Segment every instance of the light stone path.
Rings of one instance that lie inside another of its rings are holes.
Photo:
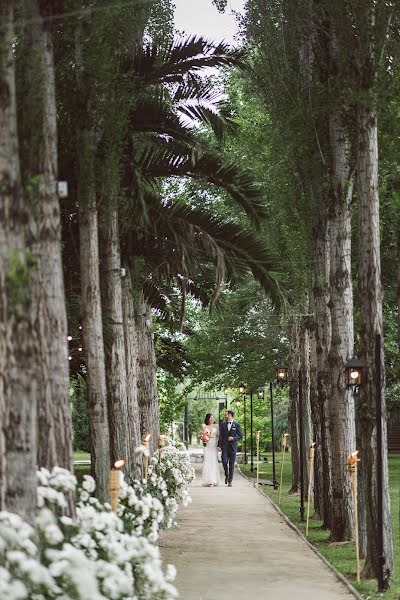
[[[244,600],[354,600],[354,596],[346,588],[283,520],[267,500],[244,478],[236,471],[232,489],[224,485],[214,488],[201,487],[201,465],[196,465],[196,479],[191,488],[193,503],[187,508],[181,508],[179,512],[179,527],[162,533],[160,543],[161,553],[165,564],[170,563],[175,565],[178,572],[175,584],[179,591],[181,600],[230,600],[240,598]]]

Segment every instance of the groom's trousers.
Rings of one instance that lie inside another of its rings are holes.
[[[234,468],[236,456],[236,452],[229,443],[227,450],[226,448],[223,449],[222,456],[221,458],[226,478],[227,476],[229,482],[233,480]]]

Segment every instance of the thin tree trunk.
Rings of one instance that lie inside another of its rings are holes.
[[[310,331],[310,401],[312,428],[312,438],[316,445],[314,464],[313,492],[314,510],[313,518],[320,520],[323,514],[323,483],[322,466],[320,442],[321,438],[321,418],[319,407],[318,391],[317,386],[317,359],[316,346],[315,325]],[[312,308],[315,315],[315,309]]]
[[[58,177],[57,130],[53,51],[49,15],[40,15],[38,0],[28,0],[25,15],[29,23],[25,31],[25,52],[24,56],[25,80],[30,85],[25,98],[20,98],[23,109],[19,111],[22,135],[30,142],[24,154],[30,154],[24,158],[25,181],[28,185],[32,181],[37,181],[36,204],[30,220],[30,246],[36,261],[33,277],[32,296],[38,346],[37,366],[40,385],[38,389],[38,465],[51,469],[55,464],[72,470],[72,433],[69,391],[69,376],[67,334],[67,323],[61,249],[60,209],[56,185]]]
[[[299,488],[300,478],[299,443],[298,418],[298,381],[299,359],[299,336],[298,325],[294,318],[291,318],[289,322],[289,380],[290,384],[289,395],[289,426],[291,453],[292,471],[292,484],[289,493],[297,493]]]
[[[357,117],[357,176],[359,207],[359,289],[361,324],[360,336],[362,361],[364,365],[363,382],[360,400],[360,416],[359,433],[362,444],[361,450],[362,454],[361,472],[365,482],[366,498],[366,534],[367,540],[365,565],[363,571],[364,577],[376,577],[378,569],[378,553],[376,528],[377,518],[377,499],[376,470],[377,460],[382,461],[383,469],[384,552],[386,569],[393,570],[393,549],[388,476],[386,416],[386,407],[384,397],[384,384],[382,380],[382,444],[383,448],[382,457],[377,457],[377,448],[375,418],[376,410],[376,390],[375,335],[380,334],[382,340],[382,297],[380,251],[378,172],[378,160],[377,117],[375,109],[370,105],[359,105]],[[383,345],[382,341],[381,355],[383,372]]]
[[[304,452],[303,459],[304,485],[304,493],[306,498],[308,487],[308,451],[312,441],[311,409],[310,400],[310,364],[309,317],[302,317],[300,327],[300,359],[302,379],[302,414],[298,416],[302,419],[303,443]]]
[[[83,336],[86,355],[88,394],[88,409],[91,445],[91,469],[97,485],[97,493],[100,499],[108,499],[108,475],[110,467],[110,456],[107,399],[102,313],[100,289],[98,238],[98,219],[96,201],[94,166],[95,147],[93,130],[90,125],[89,109],[84,68],[83,51],[79,38],[76,45],[77,79],[77,87],[81,104],[81,113],[77,119],[78,128],[77,134],[78,180],[80,255],[80,266],[82,297]]]
[[[324,528],[330,528],[330,514],[331,495],[330,468],[329,415],[327,409],[327,368],[327,358],[330,346],[331,332],[331,327],[329,305],[329,272],[330,268],[329,231],[328,220],[323,209],[320,216],[315,225],[313,234],[314,244],[313,254],[314,258],[313,285],[314,325],[316,349],[316,368],[318,405],[316,409],[316,422],[319,422],[319,435],[317,439],[316,458],[316,494],[319,498],[319,508]]]
[[[349,164],[349,142],[340,117],[337,113],[333,113],[330,119],[330,140],[332,160],[332,180],[331,201],[329,210],[330,256],[330,287],[331,341],[328,360],[330,380],[329,393],[331,462],[331,481],[332,491],[331,514],[331,540],[336,541],[344,541],[352,538],[354,531],[354,518],[351,485],[347,464],[347,457],[356,447],[354,400],[353,393],[345,386],[345,362],[353,356],[354,347],[353,322],[353,300],[351,270],[351,217],[352,183]]]
[[[152,436],[152,445],[153,451],[157,446],[157,442],[159,434],[158,398],[157,387],[157,369],[153,335],[151,321],[151,312],[142,296],[138,303],[138,309],[135,311],[138,346],[138,401],[140,417],[140,428],[142,438],[151,432]]]
[[[105,207],[101,214],[101,234],[102,262],[101,276],[104,329],[107,333],[105,346],[106,350],[106,378],[107,384],[111,463],[124,458],[128,466],[133,464],[133,459],[130,455],[129,450],[130,446],[129,441],[125,347],[122,302],[121,271],[120,246],[118,224],[118,212],[116,207]],[[111,194],[110,202],[115,201]]]
[[[127,406],[130,455],[134,457],[134,449],[141,443],[139,408],[138,403],[137,380],[138,347],[135,321],[132,282],[130,270],[126,268],[125,276],[122,279],[122,300],[124,331],[126,367],[127,389]],[[133,465],[128,465],[128,472],[132,477],[134,474]]]
[[[16,513],[32,521],[36,506],[36,465],[37,443],[36,417],[37,401],[37,373],[36,369],[37,351],[31,307],[31,277],[35,259],[27,250],[25,244],[26,224],[29,218],[27,208],[23,201],[20,174],[17,131],[13,28],[14,14],[14,2],[0,1],[1,26],[0,31],[1,50],[0,61],[0,172],[0,260],[1,264],[0,287],[0,305],[1,309],[0,342],[2,353],[0,360],[1,373],[0,390],[0,409],[3,419],[0,445],[1,451],[1,474],[0,497],[3,508]]]

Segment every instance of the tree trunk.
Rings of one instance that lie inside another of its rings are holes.
[[[325,528],[330,528],[331,511],[330,513],[331,497],[330,464],[329,414],[327,408],[327,400],[328,396],[327,387],[328,372],[327,359],[330,345],[331,333],[331,327],[329,305],[329,277],[330,265],[329,232],[328,220],[324,209],[320,215],[313,230],[313,252],[314,262],[312,296],[312,300],[314,308],[314,326],[316,350],[317,403],[315,420],[319,425],[319,436],[316,440],[317,444],[315,469],[316,473],[316,494],[318,498],[319,511]]]
[[[101,277],[104,330],[106,334],[105,344],[106,354],[106,372],[111,459],[112,463],[121,459],[125,459],[127,465],[133,464],[133,459],[130,455],[129,450],[130,446],[129,441],[125,347],[122,303],[121,270],[120,247],[118,224],[118,210],[114,207],[105,207],[101,214],[101,234],[102,262]],[[109,199],[111,203],[116,201],[111,194]]]
[[[135,316],[137,321],[138,359],[138,400],[140,419],[140,429],[142,438],[149,433],[152,433],[151,443],[153,450],[156,450],[159,433],[158,399],[157,386],[157,369],[153,335],[151,323],[151,312],[142,296],[138,303],[138,308],[135,312]]]
[[[29,217],[23,198],[21,186],[17,131],[13,28],[14,14],[14,2],[0,1],[1,24],[0,33],[2,51],[0,57],[0,265],[0,307],[1,311],[0,336],[0,410],[3,418],[0,443],[1,455],[0,467],[1,471],[0,497],[2,508],[17,513],[29,520],[33,519],[36,506],[36,466],[37,444],[36,416],[37,412],[37,350],[31,306],[31,277],[34,259],[25,246],[26,227]]]
[[[32,181],[36,182],[35,210],[31,212],[30,227],[31,237],[28,241],[36,261],[33,277],[32,296],[38,346],[37,366],[40,385],[38,389],[38,465],[51,469],[56,464],[72,471],[72,433],[69,391],[69,374],[67,336],[67,323],[61,249],[60,209],[56,184],[58,178],[57,129],[53,48],[49,15],[40,15],[38,0],[29,0],[25,16],[30,24],[24,31],[25,52],[23,58],[25,72],[24,87],[21,94],[20,123],[20,135],[29,142],[22,154],[24,162],[24,177],[26,186],[32,185]]]
[[[357,176],[359,207],[359,289],[361,324],[360,336],[361,356],[364,365],[363,382],[359,403],[360,411],[359,435],[362,442],[361,453],[361,474],[365,482],[365,489],[368,495],[365,499],[366,511],[366,534],[367,540],[366,559],[363,571],[364,577],[376,577],[378,570],[377,521],[377,460],[382,461],[383,473],[383,512],[385,569],[393,570],[393,549],[388,476],[386,416],[386,408],[384,398],[384,383],[382,379],[382,444],[383,448],[382,457],[377,457],[377,445],[375,419],[376,411],[376,388],[375,337],[378,333],[382,339],[382,296],[380,254],[378,171],[377,114],[371,105],[360,103],[357,116]],[[381,356],[384,357],[382,340]],[[384,361],[382,357],[382,374]]]
[[[94,165],[95,147],[93,130],[91,123],[85,78],[83,52],[80,40],[77,39],[76,52],[78,93],[81,104],[81,113],[77,119],[78,128],[77,134],[79,221],[80,249],[80,272],[81,276],[83,335],[87,369],[88,401],[88,409],[91,444],[91,471],[96,481],[98,497],[103,500],[108,499],[108,477],[110,466],[110,458],[107,397],[100,284],[98,238],[98,219],[96,201]]]
[[[314,504],[314,511],[313,518],[320,520],[324,512],[323,507],[323,480],[320,442],[321,438],[321,418],[319,406],[317,383],[317,357],[316,348],[315,325],[310,331],[310,401],[312,428],[312,438],[316,443],[316,447],[314,463],[314,468],[313,489],[312,493]],[[313,306],[312,309],[316,314]]]
[[[126,269],[125,275],[122,279],[122,300],[124,331],[126,367],[127,387],[127,407],[130,455],[134,457],[134,450],[141,442],[139,408],[138,404],[137,381],[138,347],[134,313],[133,291],[132,286],[132,280],[130,271]],[[128,465],[128,473],[132,476],[134,475],[133,466]]]
[[[304,496],[307,497],[309,475],[308,472],[308,451],[312,441],[311,409],[310,400],[310,348],[309,335],[310,321],[309,317],[302,317],[300,327],[300,358],[302,382],[302,414],[298,416],[302,419],[303,443],[304,452],[303,459],[304,485]]]
[[[298,418],[298,391],[299,349],[299,336],[298,325],[293,317],[289,322],[289,380],[290,384],[289,395],[289,416],[288,414],[292,468],[292,484],[289,493],[297,493],[299,488],[300,478],[299,443]]]
[[[97,210],[93,203],[88,205],[88,199],[83,189],[82,180],[80,180],[80,188],[78,192],[80,203],[79,217],[80,235],[80,254],[81,272],[83,336],[86,355],[88,394],[88,410],[91,444],[91,469],[97,485],[97,493],[100,499],[108,498],[108,475],[110,467],[110,458],[108,414],[102,315],[100,292],[98,244],[98,233]]]
[[[354,531],[354,518],[351,485],[347,464],[347,457],[356,447],[354,400],[352,391],[347,389],[345,383],[345,362],[353,356],[354,349],[353,320],[353,300],[351,270],[351,217],[352,181],[350,173],[349,160],[350,149],[348,139],[339,115],[334,112],[330,118],[330,140],[332,163],[332,178],[331,201],[329,210],[330,256],[330,299],[329,303],[331,318],[331,341],[328,359],[330,381],[329,394],[332,498],[331,507],[331,541],[344,541],[352,538]]]

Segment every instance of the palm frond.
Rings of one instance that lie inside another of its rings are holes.
[[[172,143],[168,144],[164,142],[155,147],[150,147],[137,156],[136,160],[138,167],[152,177],[180,177],[184,176],[196,179],[203,183],[210,183],[225,190],[246,213],[254,224],[259,224],[260,221],[268,216],[265,204],[264,195],[260,187],[254,184],[253,178],[236,163],[222,159],[217,153],[209,151],[205,152],[201,147],[199,153],[194,149],[190,152],[183,147]]]
[[[184,38],[177,36],[167,48],[151,43],[144,46],[137,46],[134,51],[132,62],[134,73],[146,84],[158,82],[170,82],[183,81],[187,74],[201,70],[207,67],[232,66],[243,66],[243,52],[224,43],[217,44],[202,37],[194,36]]]

